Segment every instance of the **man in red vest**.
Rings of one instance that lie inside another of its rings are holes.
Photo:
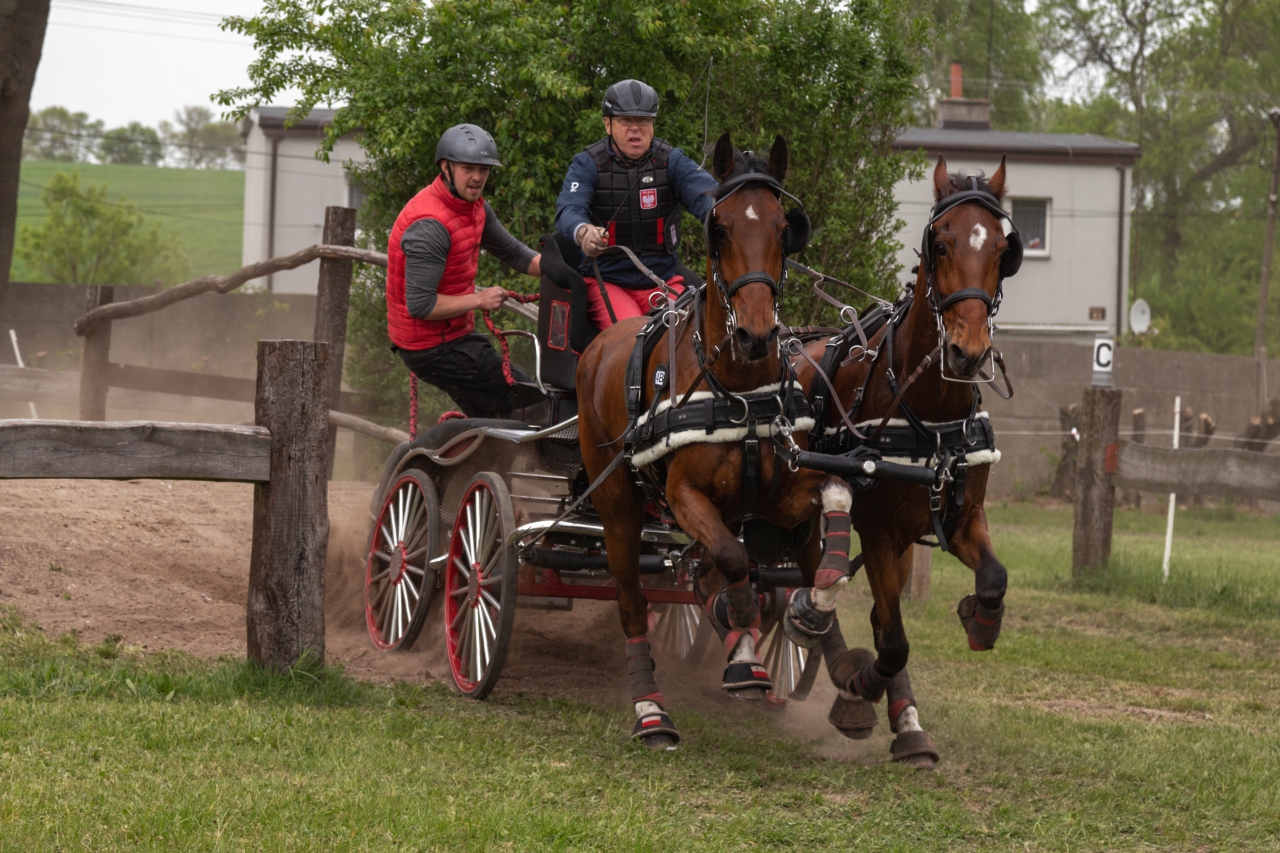
[[[475,332],[474,310],[497,310],[507,298],[505,288],[495,286],[477,291],[475,281],[481,248],[517,271],[540,277],[540,255],[516,240],[500,223],[482,194],[491,167],[501,165],[492,135],[473,125],[464,124],[448,129],[440,139],[434,158],[442,173],[406,205],[397,218],[389,237],[387,287],[388,332],[394,348],[415,376],[447,393],[468,417],[506,418],[511,408],[510,388],[503,374],[501,358],[487,338]],[[513,366],[517,379],[529,379]]]

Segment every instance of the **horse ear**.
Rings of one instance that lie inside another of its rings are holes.
[[[999,167],[988,182],[988,186],[991,192],[997,199],[1002,200],[1005,192],[1006,170],[1006,163],[1007,155],[1002,157]]]
[[[713,175],[721,182],[727,179],[735,167],[734,149],[730,137],[730,133],[726,132],[717,140],[713,155]]]
[[[943,157],[939,156],[937,164],[934,171],[933,179],[935,194],[935,201],[939,201],[944,197],[944,193],[949,193],[951,186],[950,176],[947,170],[947,165]]]
[[[769,173],[780,182],[785,181],[789,167],[789,155],[787,143],[781,135],[776,135],[770,153],[768,164]]]

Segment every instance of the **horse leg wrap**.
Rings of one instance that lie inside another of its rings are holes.
[[[729,662],[722,679],[722,688],[739,699],[763,699],[766,691],[773,687],[767,670],[758,659],[756,651],[760,638],[761,615],[758,601],[746,578],[738,582],[729,584],[726,589],[708,601],[707,613],[721,639]],[[741,606],[744,598],[749,603],[746,613],[736,608],[735,604]]]
[[[645,635],[628,639],[626,646],[634,707],[637,718],[631,736],[655,747],[674,748],[680,737],[670,718],[663,709],[663,699],[654,678],[655,665],[650,653],[650,646]]]
[[[837,594],[847,583],[851,532],[850,517],[851,497],[843,487],[829,485],[822,490],[825,525],[823,556],[815,573],[814,587],[795,590],[791,596],[784,619],[784,630],[793,643],[807,649],[816,647],[833,626]]]
[[[993,649],[1000,634],[1002,620],[1005,612],[1005,607],[1003,603],[996,609],[989,609],[982,605],[975,594],[969,594],[959,601],[957,613],[966,631],[970,648],[975,651],[984,651]]]
[[[878,703],[884,695],[892,679],[879,671],[876,665],[872,663],[860,669],[850,682],[851,689],[868,702]]]
[[[906,669],[902,669],[891,681],[887,691],[889,706],[889,719],[891,731],[895,734],[912,731],[921,731],[918,719],[918,714],[909,676]]]

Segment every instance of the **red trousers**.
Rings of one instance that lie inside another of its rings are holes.
[[[605,282],[604,286],[614,313],[618,321],[647,314],[654,306],[649,302],[651,295],[662,293],[662,289],[655,287],[644,290],[632,290]],[[587,291],[589,306],[589,316],[596,327],[602,330],[609,327],[613,323],[596,279],[586,276]],[[678,295],[683,289],[683,276],[677,275],[667,281],[667,286]]]

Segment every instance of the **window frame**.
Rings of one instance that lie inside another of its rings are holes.
[[[1029,202],[1043,202],[1045,206],[1044,246],[1040,248],[1030,248],[1024,243],[1024,258],[1047,259],[1051,256],[1053,241],[1052,217],[1053,201],[1052,197],[1032,196],[1010,196],[1005,198],[1006,208],[1012,223],[1014,201]]]

